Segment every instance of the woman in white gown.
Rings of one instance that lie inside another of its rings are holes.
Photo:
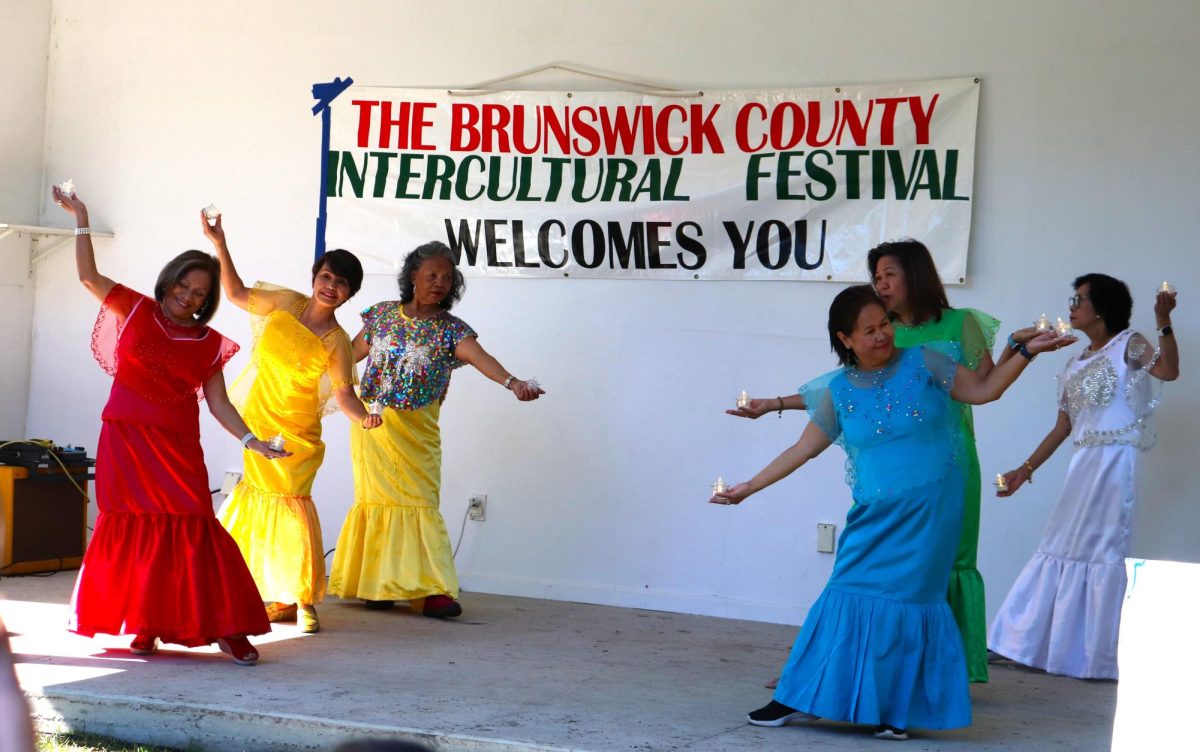
[[[1020,488],[1069,436],[1075,448],[1061,495],[1034,555],[1022,571],[1002,605],[988,635],[989,649],[1017,662],[1053,673],[1088,679],[1116,679],[1119,619],[1126,583],[1124,560],[1128,554],[1136,494],[1138,454],[1154,445],[1154,432],[1149,422],[1164,382],[1176,379],[1179,373],[1178,349],[1170,326],[1170,314],[1176,303],[1176,293],[1160,291],[1156,297],[1157,346],[1128,327],[1133,303],[1126,284],[1104,274],[1087,274],[1074,281],[1076,293],[1071,299],[1071,325],[1090,339],[1089,347],[1070,360],[1058,378],[1059,412],[1056,424],[1022,466],[1005,474],[1008,496]]]

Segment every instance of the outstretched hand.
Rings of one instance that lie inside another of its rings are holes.
[[[292,452],[272,449],[268,443],[260,439],[256,438],[246,443],[246,448],[259,454],[271,460],[284,458],[292,456]]]
[[[1039,333],[1025,344],[1029,351],[1034,355],[1059,349],[1066,347],[1078,341],[1078,337],[1071,335],[1060,335],[1053,331]]]
[[[744,482],[735,485],[720,493],[714,493],[708,503],[726,505],[738,505],[752,493],[748,482]]]
[[[531,386],[528,381],[520,380],[516,380],[511,385],[511,390],[516,396],[519,401],[530,401],[538,399],[545,391],[539,386]]]
[[[724,412],[729,415],[751,419],[756,419],[769,412],[775,409],[772,404],[776,401],[772,399],[756,399],[750,400],[747,406],[733,409],[728,409]]]
[[[1001,491],[998,488],[996,494],[999,497],[1007,497],[1011,496],[1023,485],[1030,479],[1031,474],[1026,467],[1022,466],[1014,470],[1007,472],[1003,476],[1007,490]]]

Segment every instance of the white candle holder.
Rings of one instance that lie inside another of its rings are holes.
[[[273,451],[282,452],[285,446],[285,437],[281,434],[277,434],[268,441],[268,445]]]
[[[1063,337],[1071,335],[1073,330],[1069,322],[1065,321],[1060,317],[1058,317],[1055,326],[1058,335]]]
[[[1176,289],[1174,285],[1164,280],[1159,287],[1157,292],[1175,293]]]
[[[58,185],[59,190],[65,197],[70,198],[75,196],[76,187],[72,179],[69,179]]]
[[[1008,491],[1008,486],[1005,477],[1001,474],[998,473],[994,482],[997,491],[1002,493]]]
[[[729,486],[725,482],[721,476],[712,484],[712,493],[713,497],[726,492],[729,490]],[[712,503],[723,504],[729,504],[729,501],[725,500],[718,500],[714,498]]]
[[[742,389],[737,399],[736,404],[739,409],[745,409],[749,407],[751,402],[751,399],[746,391]]]
[[[535,391],[541,388],[540,382],[536,378],[532,377],[524,380],[530,389]]]
[[[216,220],[221,214],[221,210],[214,204],[210,204],[202,210],[204,216],[209,225],[215,225]]]
[[[1052,327],[1047,315],[1044,313],[1035,321],[1035,329],[1039,334],[1051,331]]]
[[[385,407],[381,401],[376,400],[370,403],[368,407],[369,414],[375,416],[381,416]]]

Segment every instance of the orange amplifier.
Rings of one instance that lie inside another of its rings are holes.
[[[0,575],[46,572],[79,568],[87,542],[88,499],[85,495],[88,480],[92,477],[87,466],[67,466],[70,479],[59,466],[42,469],[0,464]]]

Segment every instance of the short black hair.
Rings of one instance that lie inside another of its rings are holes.
[[[323,254],[317,258],[312,267],[312,279],[313,283],[322,267],[327,266],[332,273],[347,280],[350,287],[350,297],[354,296],[361,288],[364,274],[362,266],[358,258],[352,253],[343,249],[334,249]]]
[[[868,265],[872,286],[879,261],[884,257],[891,256],[897,259],[905,275],[906,302],[914,317],[915,323],[922,323],[929,320],[940,321],[943,310],[950,308],[947,296],[931,254],[927,247],[919,241],[909,238],[896,241],[888,241],[880,244],[868,251]]]
[[[460,300],[465,291],[465,280],[457,265],[455,255],[446,244],[438,241],[433,241],[417,247],[406,256],[401,270],[398,276],[398,282],[402,305],[412,301],[415,293],[412,277],[424,261],[434,258],[445,258],[450,261],[453,271],[453,278],[451,289],[439,304],[442,309],[447,311]]]
[[[198,269],[208,272],[211,280],[205,300],[193,316],[194,321],[199,325],[206,325],[216,312],[220,298],[220,267],[218,259],[213,255],[197,250],[187,250],[174,258],[163,267],[156,281],[154,292],[155,300],[161,303],[166,293],[190,272]]]
[[[1073,287],[1076,291],[1084,284],[1088,284],[1089,288],[1088,296],[1096,313],[1104,322],[1108,334],[1116,334],[1129,327],[1133,304],[1131,293],[1124,282],[1108,275],[1097,273],[1088,273],[1076,278],[1073,283]]]
[[[854,329],[861,311],[869,305],[877,305],[887,310],[871,285],[855,285],[842,290],[831,303],[828,316],[828,329],[831,347],[842,365],[857,365],[857,358],[853,351],[841,342],[838,333],[850,336]]]

